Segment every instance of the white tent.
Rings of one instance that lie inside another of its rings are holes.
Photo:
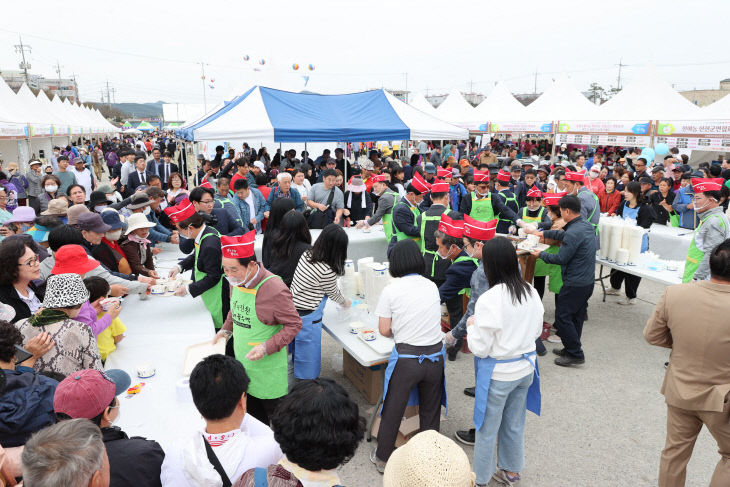
[[[409,93],[409,105],[425,113],[434,117],[439,118],[438,112],[425,97],[421,92],[416,91]]]
[[[599,119],[606,120],[696,120],[703,115],[701,110],[681,95],[666,82],[657,75],[654,69],[648,68],[642,71],[636,79],[631,82],[621,91],[601,106],[599,110]]]
[[[479,125],[475,110],[464,98],[458,90],[452,90],[436,110],[438,118],[463,128],[467,128],[476,129]]]
[[[730,96],[727,95],[722,98],[707,106],[700,109],[700,117],[707,120],[730,120]]]
[[[0,80],[0,137],[6,137],[23,138],[27,136],[27,122],[25,119],[24,106],[15,94],[9,87],[1,77]]]
[[[525,116],[526,107],[515,98],[502,82],[499,82],[489,94],[475,109],[475,113],[478,121],[482,124],[492,121],[501,121],[524,120]]]
[[[599,117],[598,107],[589,101],[575,86],[567,76],[560,76],[534,101],[523,111],[524,120],[544,120],[548,121],[567,120],[595,120]]]

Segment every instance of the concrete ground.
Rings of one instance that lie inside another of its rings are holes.
[[[583,336],[586,364],[575,368],[560,368],[553,363],[554,355],[550,353],[540,359],[542,394],[542,416],[538,417],[528,411],[525,433],[526,463],[519,486],[568,486],[657,486],[658,465],[665,438],[666,407],[660,391],[669,351],[648,345],[642,335],[643,328],[663,290],[663,286],[644,280],[638,288],[639,303],[629,307],[616,304],[617,297],[609,295],[603,304],[600,285],[596,287],[589,306],[589,318],[584,327]],[[462,389],[474,385],[472,356],[460,354],[455,362],[447,362],[447,391],[449,399],[449,417],[441,426],[441,432],[452,439],[456,430],[470,428],[474,400],[462,394]],[[687,472],[687,486],[707,486],[719,457],[716,444],[704,428],[696,444]],[[348,486],[382,486],[382,479],[369,460],[369,453],[378,440],[362,442],[353,458],[340,469],[341,481]],[[345,386],[364,411],[371,407],[342,374],[341,347],[324,333],[322,376],[333,378]],[[553,295],[544,298],[547,321],[552,322],[554,311]],[[460,444],[473,461],[473,447]],[[561,345],[545,342],[549,350]]]

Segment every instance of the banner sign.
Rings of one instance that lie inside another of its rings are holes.
[[[559,133],[556,137],[555,144],[575,144],[580,145],[603,146],[643,147],[650,146],[650,136],[602,134],[589,134]]]
[[[597,134],[628,135],[638,135],[640,136],[649,135],[651,125],[649,121],[560,121],[558,125],[558,133]]]
[[[489,132],[496,133],[524,133],[547,134],[552,133],[553,129],[553,122],[526,121],[528,122],[489,122]]]
[[[716,120],[712,121],[658,121],[655,142],[657,143],[665,143],[671,147],[688,150],[726,151],[730,150],[730,121]]]

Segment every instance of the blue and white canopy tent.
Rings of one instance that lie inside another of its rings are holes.
[[[364,142],[388,140],[439,140],[466,139],[469,131],[438,119],[404,103],[382,89],[350,94],[328,95],[289,92],[260,86],[255,86],[196,122],[176,130],[176,135],[188,141],[227,142],[237,145],[245,141],[252,145],[260,142]]]

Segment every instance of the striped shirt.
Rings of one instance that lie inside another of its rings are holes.
[[[292,282],[291,289],[294,304],[297,309],[302,311],[315,310],[319,305],[325,294],[332,300],[339,304],[343,305],[346,300],[338,287],[337,280],[338,276],[330,267],[328,264],[322,262],[314,263],[310,263],[308,259],[311,255],[311,251],[307,251],[302,254],[297,265]]]

